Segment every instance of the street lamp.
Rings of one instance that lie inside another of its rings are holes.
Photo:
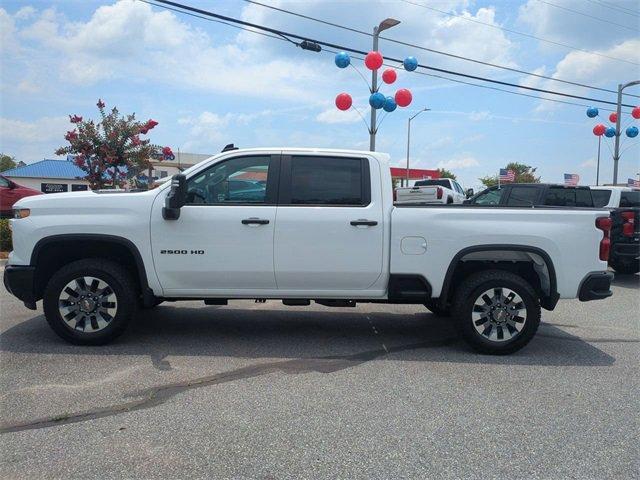
[[[620,129],[621,117],[622,91],[627,87],[640,84],[640,80],[636,80],[625,84],[618,84],[617,109],[617,114],[615,132],[614,153],[613,158],[614,162],[613,183],[615,185],[617,184],[618,170],[618,163],[620,156],[619,148],[620,144],[620,139],[621,133]]]
[[[423,112],[431,110],[428,108],[424,108],[420,110],[408,119],[407,143],[407,147],[406,168],[406,176],[407,186],[409,186],[409,174],[410,152],[410,137],[411,121]]]
[[[387,18],[381,22],[377,27],[374,27],[373,34],[373,51],[378,51],[378,41],[380,32],[391,28],[399,24],[401,21],[391,18]],[[376,121],[377,111],[372,105],[371,109],[370,134],[370,151],[375,151]],[[372,72],[371,94],[375,93],[377,90],[377,71],[375,68]]]

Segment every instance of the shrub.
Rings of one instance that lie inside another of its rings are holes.
[[[9,225],[9,219],[0,219],[0,251],[11,251],[13,248],[12,244],[11,231]]]

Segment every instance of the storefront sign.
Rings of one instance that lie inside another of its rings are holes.
[[[41,191],[44,193],[56,193],[67,192],[68,190],[68,185],[66,184],[50,183],[41,183]]]
[[[71,187],[71,191],[84,191],[88,190],[88,185],[84,184],[72,184]]]

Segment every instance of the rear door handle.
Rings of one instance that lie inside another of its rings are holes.
[[[379,223],[377,221],[373,221],[364,219],[359,219],[357,220],[353,220],[349,223],[353,226],[375,226]]]
[[[251,217],[253,218],[244,219],[240,222],[244,225],[264,225],[269,224],[269,220],[267,219],[263,219],[257,218]]]

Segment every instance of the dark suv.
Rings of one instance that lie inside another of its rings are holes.
[[[540,206],[583,207],[594,207],[591,189],[586,186],[568,186],[560,184],[505,184],[499,186],[495,186],[485,189],[462,203],[469,205],[476,205],[485,207],[498,206],[527,206],[531,207]]]

